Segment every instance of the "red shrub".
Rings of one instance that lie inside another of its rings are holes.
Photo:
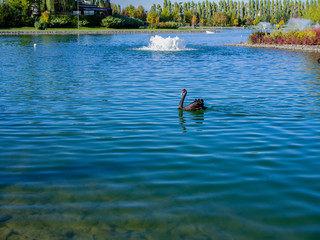
[[[270,33],[260,32],[256,32],[251,34],[249,38],[249,43],[254,44],[286,44],[307,45],[320,45],[320,28],[311,28],[313,29],[308,29],[303,31],[284,33],[280,31],[281,32],[275,32],[271,34]]]

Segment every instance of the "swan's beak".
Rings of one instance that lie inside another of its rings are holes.
[[[183,89],[181,92],[181,96],[183,93]]]

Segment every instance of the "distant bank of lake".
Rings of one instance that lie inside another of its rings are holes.
[[[115,30],[105,29],[99,28],[98,30],[92,29],[84,30],[82,29],[78,31],[77,29],[56,29],[50,30],[52,29],[42,30],[33,30],[32,28],[28,28],[28,30],[24,30],[23,28],[19,29],[13,29],[15,30],[6,29],[0,30],[0,35],[69,35],[69,34],[73,35],[78,34],[82,35],[97,34],[136,34],[147,33],[151,34],[166,33],[178,33],[176,34],[185,33],[204,33],[207,31],[205,30],[199,29],[195,29],[169,30],[171,29],[166,30],[162,29],[162,30],[137,29],[132,30],[128,29],[123,29]]]

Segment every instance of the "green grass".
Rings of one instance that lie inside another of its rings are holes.
[[[182,28],[178,29],[112,29],[101,27],[80,27],[79,31],[147,31],[173,31],[203,31],[203,29]],[[45,30],[38,30],[33,27],[22,27],[20,28],[0,28],[0,31],[43,31]],[[76,31],[79,29],[76,27],[70,28],[47,28],[45,31]]]
[[[77,27],[61,28],[48,28],[45,30],[37,30],[36,28],[32,27],[23,27],[19,28],[0,28],[1,31],[77,31],[78,29]],[[79,31],[108,31],[108,29],[101,27],[80,27]]]

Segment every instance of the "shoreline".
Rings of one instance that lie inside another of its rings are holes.
[[[65,30],[57,31],[44,30],[36,31],[37,30],[31,31],[16,31],[4,30],[0,30],[0,35],[99,35],[124,34],[141,34],[146,33],[146,34],[177,33],[206,33],[206,30],[99,30],[101,31],[92,30],[86,31],[88,30],[83,30],[77,31],[79,30],[69,31],[63,31]]]
[[[282,44],[284,45],[276,44],[252,44],[246,43],[240,42],[242,43],[232,44],[226,44],[226,46],[244,47],[253,48],[272,49],[288,50],[295,51],[314,52],[320,52],[320,45],[296,45]]]

